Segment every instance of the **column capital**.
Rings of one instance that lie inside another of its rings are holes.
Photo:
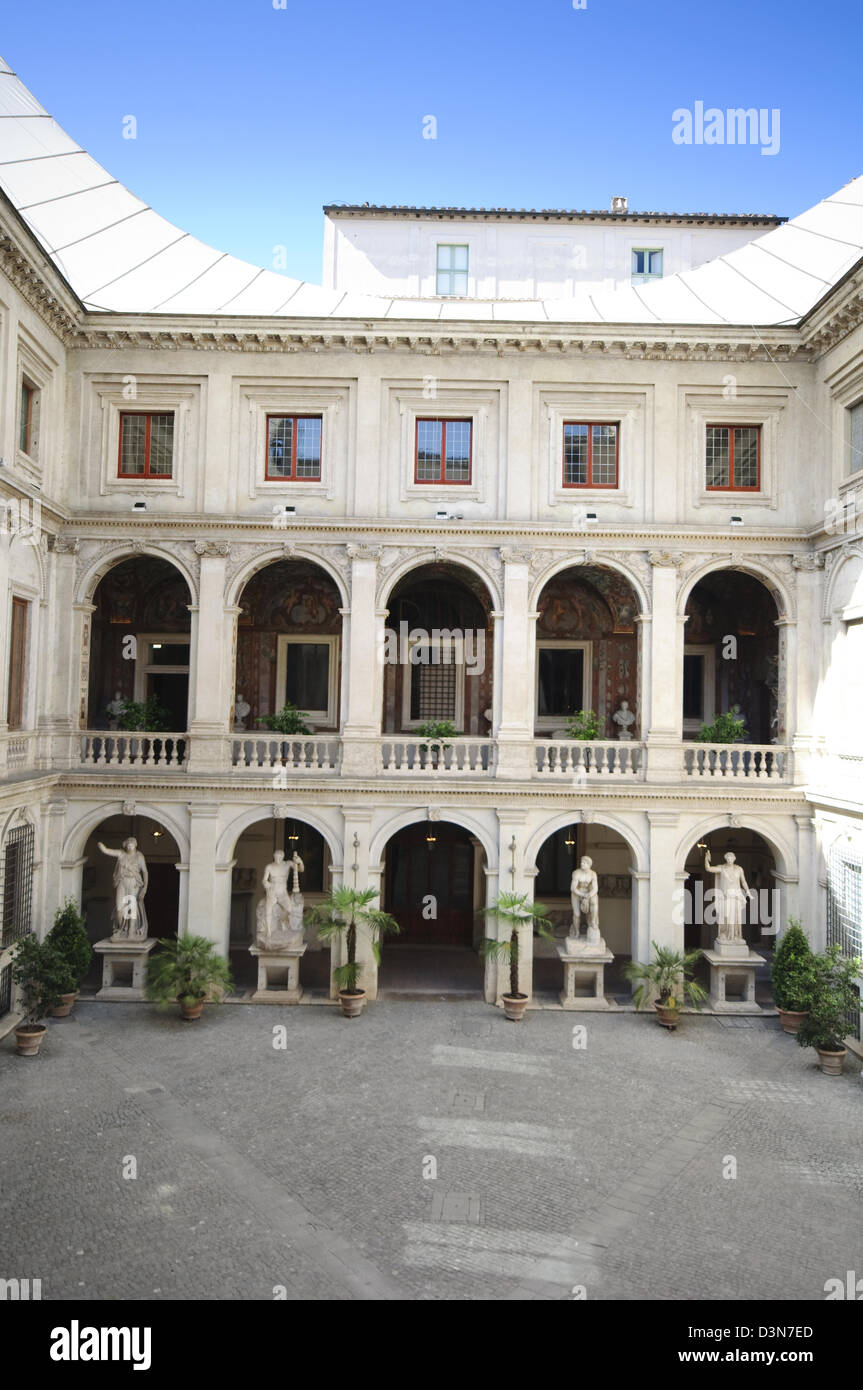
[[[684,556],[682,552],[676,551],[664,551],[652,550],[648,552],[648,560],[652,567],[657,568],[678,568],[682,565]]]
[[[202,559],[225,559],[230,558],[233,552],[231,542],[226,540],[204,539],[199,539],[194,542],[194,552]]]

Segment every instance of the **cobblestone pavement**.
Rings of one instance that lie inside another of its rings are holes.
[[[863,1096],[860,1059],[851,1056],[841,1079],[821,1076],[813,1053],[798,1048],[773,1019],[687,1017],[673,1036],[647,1016],[533,1012],[518,1026],[481,1002],[376,1002],[359,1021],[344,1021],[335,1007],[210,1007],[201,1023],[187,1023],[146,1006],[79,1002],[72,1018],[53,1022],[38,1059],[18,1059],[11,1036],[0,1042],[0,1276],[42,1278],[43,1299],[271,1299],[280,1285],[291,1299],[521,1300],[618,1299],[823,1299],[825,1280],[863,1269]]]

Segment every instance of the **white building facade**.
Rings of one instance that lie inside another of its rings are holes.
[[[695,912],[706,844],[717,861],[731,847],[757,892],[746,934],[756,949],[795,916],[818,948],[831,940],[860,953],[863,858],[861,682],[863,675],[863,185],[859,180],[793,222],[707,227],[716,260],[674,270],[680,229],[622,221],[598,229],[612,264],[598,291],[531,262],[524,223],[495,270],[489,238],[500,218],[430,227],[433,271],[408,263],[342,282],[346,254],[333,259],[329,286],[304,286],[172,238],[163,221],[121,189],[132,225],[120,239],[90,156],[50,140],[31,94],[2,70],[10,167],[0,208],[1,493],[6,517],[0,548],[0,874],[0,1013],[14,1017],[9,963],[23,931],[46,932],[66,894],[84,903],[93,938],[109,934],[110,871],[95,845],[135,835],[151,869],[147,916],[155,933],[198,932],[240,962],[248,950],[262,870],[276,848],[301,847],[309,899],[340,882],[377,886],[405,938],[385,948],[381,980],[405,946],[418,948],[416,971],[447,952],[493,1003],[506,987],[506,967],[476,963],[483,908],[505,889],[535,894],[565,923],[572,861],[589,853],[599,874],[601,930],[617,961],[649,958],[651,942],[708,946],[714,933]],[[525,935],[523,989],[559,989],[555,951]],[[438,246],[483,245],[482,275],[440,283]],[[633,239],[670,248],[659,284],[627,281]],[[697,744],[697,729],[736,706],[747,720],[747,744]],[[161,728],[122,731],[110,706],[119,698],[162,712]],[[463,635],[452,662],[410,659],[417,644],[434,631]],[[311,734],[281,737],[261,722],[290,701],[306,713]],[[565,719],[579,708],[596,713],[598,737],[586,743],[565,738]],[[405,219],[357,217],[377,246]],[[326,955],[311,944],[308,981],[326,986]],[[459,731],[430,745],[427,723],[446,722]],[[636,717],[625,740],[615,716],[625,701]],[[363,981],[373,998],[379,971],[369,955]]]

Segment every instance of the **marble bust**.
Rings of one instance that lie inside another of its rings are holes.
[[[613,714],[612,718],[618,727],[618,740],[631,740],[632,736],[631,727],[635,721],[636,715],[630,710],[628,700],[622,700],[619,709]]]
[[[242,693],[237,692],[235,699],[234,714],[234,731],[241,731],[245,730],[247,720],[251,707],[249,703],[245,701]]]

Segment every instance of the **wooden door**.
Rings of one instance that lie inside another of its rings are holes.
[[[387,850],[387,909],[400,923],[401,935],[388,938],[388,943],[458,945],[471,946],[473,939],[473,885],[474,847],[465,831],[455,826],[433,822],[434,846],[427,843],[428,825],[423,823],[400,832],[390,843]]]

